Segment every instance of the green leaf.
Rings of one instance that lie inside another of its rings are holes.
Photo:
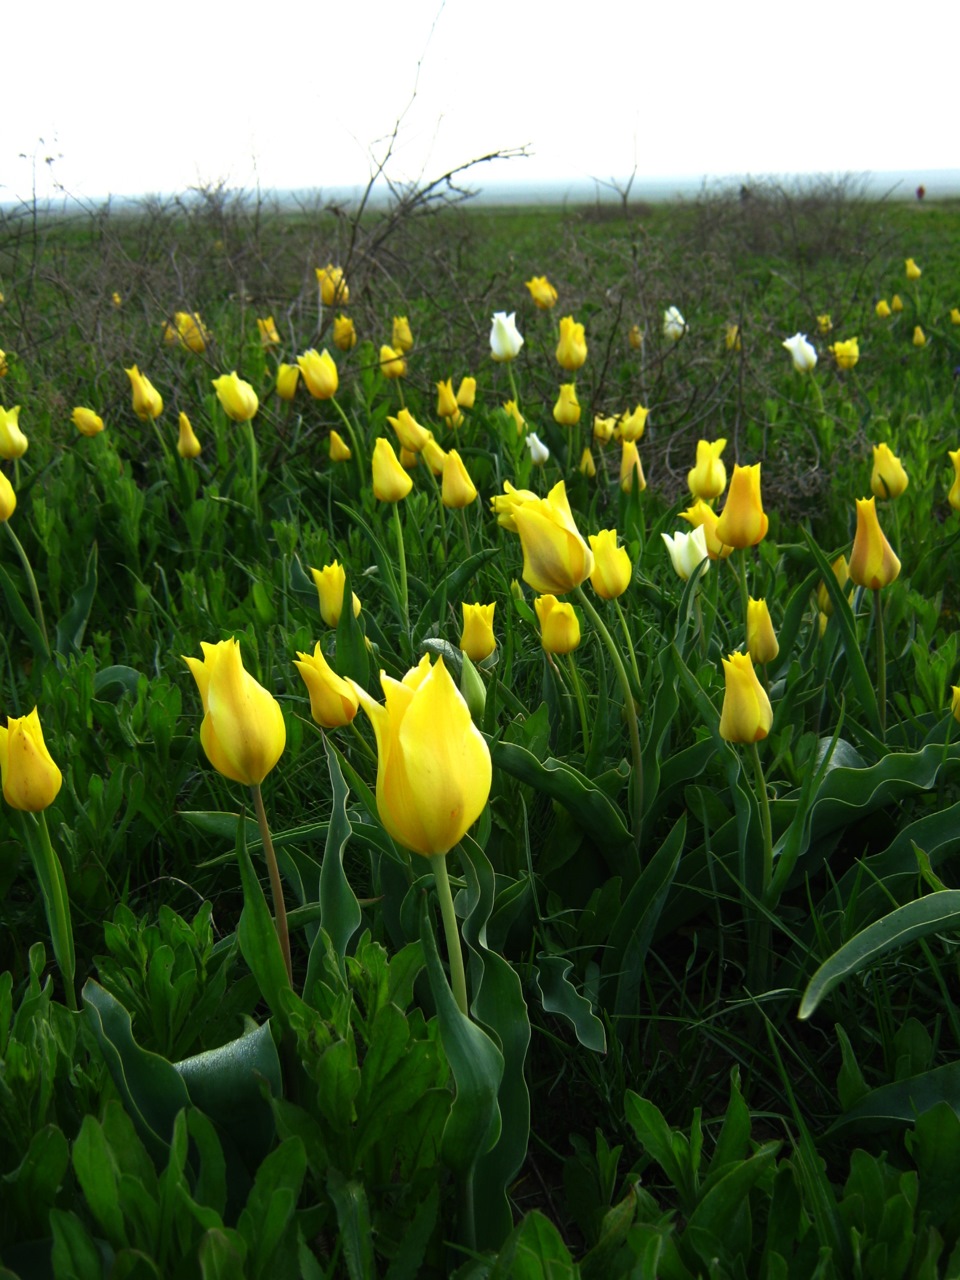
[[[336,756],[325,734],[324,744],[332,790],[331,815],[320,875],[319,893],[321,909],[321,924],[333,944],[336,954],[343,960],[350,940],[360,925],[362,917],[360,906],[345,873],[343,864],[344,852],[352,832],[346,809],[346,803],[349,792]]]
[[[537,955],[537,973],[534,979],[545,1011],[566,1018],[572,1025],[579,1041],[583,1046],[597,1053],[606,1053],[606,1036],[603,1024],[594,1012],[592,1002],[578,992],[568,977],[574,966],[572,961],[562,956],[550,955],[542,952]]]
[[[336,630],[336,672],[343,678],[352,678],[365,689],[369,679],[369,657],[365,633],[360,618],[354,614],[352,582],[349,570],[345,568],[344,602]]]
[[[373,1229],[366,1193],[362,1183],[347,1179],[335,1168],[331,1167],[327,1174],[327,1188],[336,1210],[339,1230],[339,1240],[342,1245],[350,1280],[373,1280],[376,1275],[373,1245]]]
[[[954,930],[960,925],[960,890],[949,890],[929,895],[897,909],[857,934],[821,965],[811,979],[804,993],[798,1015],[801,1020],[811,1016],[822,999],[841,981],[874,963],[878,958],[911,942],[936,932]]]
[[[86,1203],[97,1222],[115,1248],[124,1248],[130,1243],[127,1237],[123,1215],[118,1200],[118,1186],[120,1171],[100,1124],[93,1115],[86,1115],[73,1145],[72,1158],[75,1172]]]
[[[489,1273],[489,1280],[577,1280],[580,1272],[556,1228],[551,1221],[538,1211],[533,1211],[525,1216],[509,1237]]]
[[[247,849],[245,826],[240,822],[237,827],[236,846],[243,890],[244,905],[237,931],[237,936],[242,954],[257,980],[261,994],[279,1021],[286,1022],[286,1002],[293,994],[275,925]]]
[[[0,564],[0,586],[13,620],[24,633],[30,644],[35,658],[40,661],[49,658],[50,652],[44,639],[43,632],[19,594],[15,584],[4,567]]]
[[[871,1091],[829,1128],[828,1133],[837,1134],[852,1130],[871,1132],[913,1125],[918,1116],[940,1103],[945,1103],[955,1112],[960,1113],[960,1062],[954,1062],[910,1078],[883,1086]]]
[[[57,623],[55,648],[57,652],[67,655],[79,653],[97,587],[97,544],[93,542],[87,560],[85,580],[75,593],[68,609]]]

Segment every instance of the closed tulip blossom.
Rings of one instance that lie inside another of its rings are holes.
[[[17,503],[16,493],[10,481],[4,473],[0,470],[0,524],[10,519],[15,511]]]
[[[722,494],[726,486],[726,470],[721,458],[727,442],[725,437],[712,442],[701,439],[697,442],[696,465],[688,472],[688,486],[694,497],[710,501]]]
[[[354,322],[352,318],[341,315],[334,317],[333,326],[333,343],[339,350],[346,352],[352,349],[357,343],[357,336]]]
[[[871,478],[871,489],[874,495],[880,498],[896,499],[901,496],[908,486],[908,476],[900,460],[891,450],[884,441],[873,448],[874,463]]]
[[[384,343],[380,349],[379,359],[381,371],[384,377],[390,380],[402,378],[407,374],[407,363],[401,351]]]
[[[498,362],[509,362],[516,358],[523,344],[524,340],[517,328],[515,320],[515,313],[496,312],[493,316],[490,337],[491,357]]]
[[[686,321],[676,306],[670,306],[663,314],[663,334],[670,342],[678,342],[685,334],[687,330]]]
[[[763,509],[760,488],[760,473],[761,463],[750,466],[735,465],[725,505],[716,528],[716,535],[724,544],[738,548],[744,548],[758,544],[766,535],[770,522]]]
[[[511,399],[503,403],[503,409],[514,421],[516,428],[517,436],[520,436],[526,428],[526,421],[519,409],[515,401]]]
[[[960,512],[960,449],[953,451],[948,451],[948,456],[954,468],[954,479],[948,494],[948,502],[954,510]]]
[[[493,627],[495,603],[486,604],[462,602],[463,625],[460,640],[460,648],[474,662],[483,661],[495,651],[496,643]]]
[[[638,350],[642,349],[643,343],[643,332],[639,325],[635,323],[630,328],[628,332],[628,342],[631,349]]]
[[[858,339],[855,337],[844,341],[834,343],[829,349],[840,369],[846,371],[853,369],[859,360],[859,350]]]
[[[768,607],[764,599],[755,600],[751,597],[748,601],[746,622],[747,638],[747,649],[754,663],[763,665],[773,661],[779,653],[779,644],[773,626]]]
[[[222,408],[234,422],[246,422],[252,420],[258,411],[259,401],[256,393],[251,385],[237,375],[236,371],[225,374],[212,381]]]
[[[885,299],[880,299],[876,304],[875,309],[875,313],[878,318],[885,319],[891,317],[891,308]]]
[[[575,383],[560,385],[558,398],[553,408],[553,417],[558,424],[564,426],[575,426],[580,422],[581,408],[577,397]]]
[[[738,352],[742,350],[742,345],[740,331],[740,326],[736,324],[731,324],[726,326],[725,335],[725,346],[728,351]]]
[[[478,496],[477,491],[458,452],[450,449],[444,458],[441,497],[444,506],[451,509],[462,509],[474,502]]]
[[[918,280],[922,274],[921,268],[916,263],[912,257],[905,260],[905,273],[908,280],[913,281]]]
[[[470,409],[474,408],[477,386],[476,379],[471,376],[464,376],[457,391],[456,397],[457,405],[463,409]]]
[[[891,313],[900,313],[903,309],[903,304],[899,294],[894,294],[890,301]]]
[[[689,533],[678,532],[672,535],[660,533],[669,554],[673,569],[683,581],[687,581],[699,565],[706,563],[700,573],[706,573],[709,568],[709,556],[706,531],[704,525],[698,525]]]
[[[557,290],[545,276],[531,278],[525,285],[529,291],[534,304],[541,310],[551,309],[556,303],[558,296]]]
[[[327,350],[319,353],[312,349],[297,357],[297,364],[309,394],[314,398],[327,401],[336,395],[339,383],[337,366]]]
[[[798,332],[780,344],[789,352],[795,371],[802,373],[810,372],[815,368],[817,361],[817,353],[812,344],[807,340],[806,335]]]
[[[531,460],[534,466],[543,466],[549,460],[550,454],[549,448],[541,441],[536,433],[530,432],[526,438],[525,443],[530,452]]]
[[[586,362],[588,352],[583,324],[576,322],[572,316],[566,316],[560,320],[560,334],[556,352],[556,358],[561,367],[570,372],[577,370]]]
[[[626,411],[622,414],[615,429],[616,434],[621,441],[639,441],[644,433],[646,421],[649,414],[649,410],[638,404],[632,412]]]
[[[395,316],[393,320],[391,345],[402,354],[406,354],[414,347],[414,339],[409,321],[406,316]]]
[[[577,529],[569,504],[564,482],[560,481],[551,490],[545,499],[536,498],[519,502],[511,512],[521,543],[524,560],[522,576],[525,582],[540,593],[561,595],[572,590],[588,578],[593,568],[593,553]]]
[[[310,572],[317,587],[321,616],[325,624],[331,628],[337,628],[342,610],[346,579],[346,574],[342,565],[336,560],[320,569],[311,568]],[[359,616],[361,609],[361,602],[354,592],[352,598],[354,616]]]
[[[818,332],[823,335],[829,334],[833,328],[832,319],[830,314],[821,314],[817,316]]]
[[[335,463],[348,461],[353,456],[349,447],[337,431],[331,430],[329,441],[329,454],[331,461]]]
[[[135,414],[143,421],[158,419],[163,410],[163,400],[148,378],[139,372],[139,368],[135,365],[125,370],[130,381],[132,394],[132,403]]]
[[[952,325],[956,326],[960,326],[960,308],[956,307],[951,309],[949,317]]]
[[[591,479],[595,477],[597,472],[596,465],[591,451],[589,447],[585,447],[582,453],[578,469],[586,478]]]
[[[280,363],[277,368],[276,383],[276,393],[283,400],[289,402],[294,398],[300,376],[300,370],[298,365],[291,365],[284,363]]]
[[[442,476],[447,455],[435,439],[432,433],[428,433],[428,439],[424,445],[421,454],[428,467],[435,476]]]
[[[312,655],[298,650],[296,666],[307,688],[310,698],[312,719],[323,728],[332,729],[344,726],[352,722],[359,708],[359,701],[355,688],[335,672],[326,661],[318,641]]]
[[[437,415],[444,418],[457,418],[459,414],[459,406],[452,385],[452,377],[436,383],[437,395]]]
[[[414,453],[420,453],[430,437],[431,433],[417,422],[406,408],[402,408],[396,416],[388,416],[388,421],[393,428],[402,447]]]
[[[203,354],[210,336],[198,314],[179,311],[175,313],[173,322],[165,325],[163,333],[164,341],[170,345],[179,344],[195,354]]]
[[[719,728],[720,735],[725,741],[744,744],[755,743],[767,737],[772,726],[773,713],[769,699],[757,677],[749,653],[734,652],[723,663],[725,682],[725,692]]]
[[[0,778],[4,800],[15,810],[36,813],[46,809],[55,799],[62,785],[62,775],[45,744],[36,706],[29,714],[22,717],[8,717],[7,727],[0,726]]]
[[[182,412],[179,415],[179,430],[177,451],[180,457],[189,460],[196,458],[201,452],[201,445],[186,414]]]
[[[331,262],[324,268],[316,268],[315,272],[320,291],[322,304],[327,307],[337,305],[346,306],[349,301],[349,289],[344,279],[344,273],[342,268],[333,266]]]
[[[588,537],[589,544],[594,556],[594,565],[590,575],[590,581],[594,591],[603,599],[609,600],[617,598],[625,592],[630,585],[633,574],[633,566],[626,549],[617,545],[618,540],[616,530],[602,530],[596,534]]]
[[[593,427],[593,437],[600,443],[607,443],[612,439],[617,426],[617,418],[614,416],[605,416],[595,415]]]
[[[544,650],[550,654],[563,655],[570,653],[578,647],[581,637],[581,633],[579,621],[572,605],[566,602],[560,602],[552,593],[536,597],[534,604],[541,629],[541,643]]]
[[[622,446],[620,474],[620,488],[625,493],[632,493],[636,489],[639,493],[646,489],[646,482],[640,457],[635,441],[630,440],[624,440]]]
[[[855,537],[849,563],[849,577],[857,585],[872,590],[879,590],[893,582],[900,573],[901,563],[889,544],[880,527],[876,512],[876,499],[872,496],[868,499],[857,499],[857,521]]]
[[[960,723],[960,686],[951,686],[951,713],[954,719]]]
[[[927,341],[926,336],[921,326],[917,325],[914,329],[912,340],[912,344],[917,347],[922,347],[926,345]]]
[[[841,554],[831,565],[834,576],[841,590],[845,590],[849,577],[849,566],[846,557]],[[833,612],[833,602],[829,591],[825,583],[821,581],[817,590],[817,600],[818,610],[823,614],[829,617]]]
[[[733,547],[722,543],[716,533],[719,516],[704,500],[699,499],[689,508],[679,515],[695,528],[703,527],[707,554],[711,560],[725,559],[732,554]]]
[[[393,503],[399,502],[407,496],[412,488],[412,480],[401,465],[391,444],[386,438],[381,437],[376,440],[372,462],[373,483],[374,495],[378,501]]]
[[[200,732],[201,744],[210,763],[226,778],[248,785],[258,786],[277,763],[285,745],[286,734],[283,716],[278,701],[244,669],[238,641],[233,638],[214,644],[202,643],[203,659],[183,657],[196,681],[202,700],[204,715]]]
[[[354,683],[359,702],[374,726],[378,756],[376,798],[378,813],[386,831],[402,846],[426,858],[446,854],[460,841],[485,808],[492,781],[492,766],[488,744],[473,723],[468,706],[439,657],[431,667],[429,653],[399,681],[380,672],[385,704],[381,705]]]
[[[104,430],[104,424],[102,418],[92,409],[79,406],[73,409],[72,419],[73,423],[82,436],[89,437],[95,436]]]
[[[264,349],[280,344],[280,338],[272,315],[265,318],[257,318],[257,324],[261,345]]]

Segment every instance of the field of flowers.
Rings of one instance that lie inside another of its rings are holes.
[[[790,191],[763,185],[674,207],[512,212],[408,201],[382,211],[271,211],[216,190],[122,215],[103,208],[62,220],[24,208],[0,216],[0,1280],[502,1277],[827,1279],[960,1276],[960,887],[952,888],[960,845],[960,222],[953,206],[867,204],[841,185]]]

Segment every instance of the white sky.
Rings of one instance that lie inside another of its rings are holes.
[[[493,6],[474,0],[337,0],[281,0],[272,4],[198,0],[178,6],[123,0],[52,0],[29,15],[27,4],[6,5],[0,31],[4,49],[0,201],[29,195],[35,154],[40,195],[53,193],[51,178],[76,197],[172,192],[223,179],[232,186],[282,189],[362,184],[370,172],[370,154],[411,101],[389,172],[396,179],[431,176],[494,149],[529,145],[533,157],[478,171],[477,180],[532,182],[628,176],[637,157],[639,186],[643,176],[930,170],[960,167],[956,106],[960,5],[937,0],[909,9],[885,0],[839,0],[837,4],[775,0],[579,0],[514,0]]]

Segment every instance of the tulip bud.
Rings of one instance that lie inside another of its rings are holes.
[[[16,493],[10,481],[4,473],[0,470],[0,523],[9,520],[14,513],[17,504]]]
[[[131,383],[133,409],[136,415],[143,421],[158,418],[163,411],[163,400],[147,377],[141,374],[139,368],[135,365],[125,370]]]
[[[408,495],[412,487],[412,481],[401,465],[391,444],[386,438],[381,437],[376,440],[372,462],[374,496],[380,501],[394,503],[400,501]]]
[[[882,319],[889,318],[891,314],[891,309],[886,300],[882,299],[876,303],[875,310],[877,317]]]
[[[688,474],[688,485],[694,497],[706,500],[714,499],[721,494],[726,486],[726,470],[721,457],[727,443],[725,437],[712,442],[700,439],[697,444],[696,465]]]
[[[431,433],[417,422],[406,408],[402,408],[395,417],[388,417],[388,421],[393,428],[402,447],[413,453],[419,453],[427,443]]]
[[[441,499],[444,506],[451,509],[462,509],[474,502],[478,496],[477,491],[458,452],[450,449],[446,455],[443,465]]]
[[[720,736],[726,741],[740,743],[754,743],[768,736],[772,723],[772,709],[768,696],[756,676],[750,654],[736,652],[723,661],[725,680],[725,692],[719,728]]]
[[[85,437],[93,437],[104,430],[104,424],[102,418],[92,409],[77,406],[73,411],[72,420],[78,431]]]
[[[842,591],[849,580],[849,567],[845,556],[841,554],[833,563],[831,567],[835,578]],[[817,603],[819,611],[828,616],[833,613],[833,601],[825,584],[821,581],[817,590]]]
[[[239,378],[235,370],[228,375],[224,374],[212,381],[219,400],[224,410],[233,421],[240,422],[250,421],[256,415],[259,405],[257,394],[249,383]]]
[[[463,625],[460,640],[460,649],[475,662],[482,661],[493,653],[496,647],[496,641],[493,629],[495,603],[484,605],[478,603],[470,604],[462,601]]]
[[[436,386],[438,394],[437,407],[438,416],[446,418],[456,418],[459,414],[459,407],[452,386],[452,378],[442,381],[437,381]]]
[[[589,536],[588,540],[594,556],[594,565],[590,575],[590,582],[597,595],[608,600],[616,598],[623,594],[632,582],[633,567],[626,549],[617,545],[617,530],[602,530],[598,534]]]
[[[329,441],[329,454],[331,461],[335,463],[347,461],[351,458],[352,454],[349,447],[336,430],[331,430]]]
[[[40,812],[52,804],[62,786],[62,777],[45,744],[36,706],[28,715],[21,717],[8,717],[7,728],[0,727],[0,778],[4,799],[15,811]]]
[[[890,546],[880,527],[876,512],[875,497],[857,500],[857,526],[849,564],[849,577],[857,585],[877,591],[894,581],[899,574],[901,567],[900,561]]]
[[[381,345],[379,358],[382,375],[391,381],[404,377],[407,372],[407,365],[402,352],[388,345]]]
[[[111,300],[114,307],[119,309],[122,305],[122,299],[120,293],[115,291],[111,296]]]
[[[912,257],[905,260],[905,273],[908,280],[915,281],[921,277],[922,271]]]
[[[577,323],[571,315],[561,318],[558,345],[556,351],[556,359],[562,368],[571,372],[581,368],[588,356],[583,324]]]
[[[273,315],[265,318],[257,318],[257,323],[261,344],[264,349],[280,344],[280,338],[274,322]]]
[[[951,324],[956,325],[954,326],[960,325],[960,308],[955,307],[950,310],[950,317]]]
[[[596,465],[591,451],[589,447],[585,447],[581,456],[579,467],[580,472],[589,479],[596,477]]]
[[[899,294],[894,294],[891,300],[890,306],[893,313],[900,313],[903,309],[903,304]]]
[[[282,363],[278,365],[276,380],[276,393],[283,400],[289,402],[294,398],[300,375],[299,366]]]
[[[182,412],[179,415],[179,433],[177,451],[180,457],[188,460],[196,458],[201,453],[201,445],[186,414]]]
[[[408,353],[414,347],[414,340],[407,316],[397,316],[393,318],[391,343],[394,349],[402,354]]]
[[[628,333],[628,342],[630,347],[635,350],[642,350],[643,342],[643,332],[638,324],[633,324]]]
[[[873,447],[874,464],[871,480],[871,489],[875,496],[882,498],[896,499],[902,495],[908,485],[908,477],[898,457],[892,453],[886,442]]]
[[[568,426],[575,426],[580,422],[581,408],[577,398],[575,383],[560,385],[558,398],[553,410],[554,419],[559,425]]]
[[[828,335],[832,330],[833,326],[830,314],[822,314],[817,316],[818,332],[822,335]]]
[[[476,379],[470,376],[465,376],[462,379],[456,395],[457,404],[460,408],[471,409],[474,407],[477,386]]]
[[[953,451],[948,451],[948,456],[954,467],[955,474],[953,483],[948,494],[948,502],[954,510],[960,512],[960,449]]]
[[[9,366],[6,354],[7,353],[0,348],[0,377],[6,377],[9,371]]]
[[[504,312],[496,312],[493,317],[490,338],[491,353],[494,360],[498,362],[507,362],[516,358],[523,344],[524,340],[517,329],[515,321],[515,312],[508,315]]]
[[[725,337],[725,346],[728,351],[740,352],[742,348],[740,332],[740,326],[736,324],[731,324],[726,326]]]
[[[428,438],[422,449],[422,456],[427,465],[435,476],[441,476],[443,472],[446,458],[446,454],[429,431]]]
[[[532,464],[539,467],[544,465],[549,459],[550,455],[549,448],[541,441],[536,433],[532,432],[526,438],[525,443],[530,452]]]
[[[631,493],[635,486],[639,493],[646,489],[646,482],[640,457],[635,442],[631,440],[624,440],[622,447],[622,452],[620,474],[620,488],[625,493]]]
[[[566,602],[561,602],[553,595],[547,594],[535,598],[534,605],[541,628],[541,641],[543,649],[549,653],[561,655],[569,653],[577,648],[581,638],[580,625],[572,605]]]
[[[859,360],[859,352],[858,339],[855,337],[845,341],[834,343],[829,349],[833,355],[839,368],[846,371],[853,369]]]
[[[460,692],[467,705],[474,723],[479,725],[483,719],[486,703],[486,689],[483,681],[469,655],[466,651],[462,651],[461,665]]]
[[[310,697],[312,718],[322,727],[328,729],[338,728],[352,722],[359,708],[359,701],[354,687],[339,676],[328,664],[322,652],[321,645],[317,642],[313,655],[298,651],[298,661],[294,662],[306,686]]]
[[[768,531],[769,519],[763,511],[760,488],[760,473],[761,463],[750,466],[735,465],[726,503],[717,524],[716,535],[724,544],[738,548],[743,548],[755,545],[761,541]]]
[[[773,626],[768,607],[764,599],[756,600],[750,598],[748,602],[746,624],[748,652],[754,663],[763,665],[773,661],[779,653],[779,645]]]
[[[298,358],[297,362],[308,391],[312,397],[322,400],[332,399],[338,390],[338,373],[336,364],[326,349],[318,354],[314,349],[310,349]]]
[[[804,334],[798,332],[790,338],[783,341],[781,345],[789,352],[795,370],[800,373],[811,372],[817,363],[817,356],[815,348],[809,342]]]
[[[322,305],[327,306],[339,305],[346,306],[349,301],[349,289],[344,280],[344,274],[342,268],[334,266],[329,262],[325,268],[316,268],[315,272],[320,290]]]
[[[354,321],[349,317],[338,315],[333,321],[333,343],[339,350],[346,352],[350,350],[356,345],[357,337]]]
[[[320,612],[324,623],[331,628],[337,628],[342,610],[346,579],[346,572],[337,560],[319,569],[311,568],[310,571],[318,591]],[[352,598],[354,616],[358,616],[361,611],[361,602],[354,592]]]
[[[527,423],[514,400],[508,400],[502,404],[503,410],[511,416],[514,421],[516,428],[517,436],[522,435]]]
[[[960,686],[951,686],[952,693],[951,710],[954,719],[960,722]]]
[[[912,344],[917,347],[922,347],[926,345],[927,340],[924,332],[921,326],[917,325],[914,330],[912,340]]]
[[[534,277],[525,283],[535,305],[542,310],[550,309],[555,305],[558,295],[556,288],[552,285],[546,277]]]
[[[679,532],[671,536],[665,533],[660,533],[668,551],[674,570],[683,581],[687,581],[698,566],[707,561],[701,573],[706,573],[709,569],[709,557],[705,525],[698,525],[688,534]]]

